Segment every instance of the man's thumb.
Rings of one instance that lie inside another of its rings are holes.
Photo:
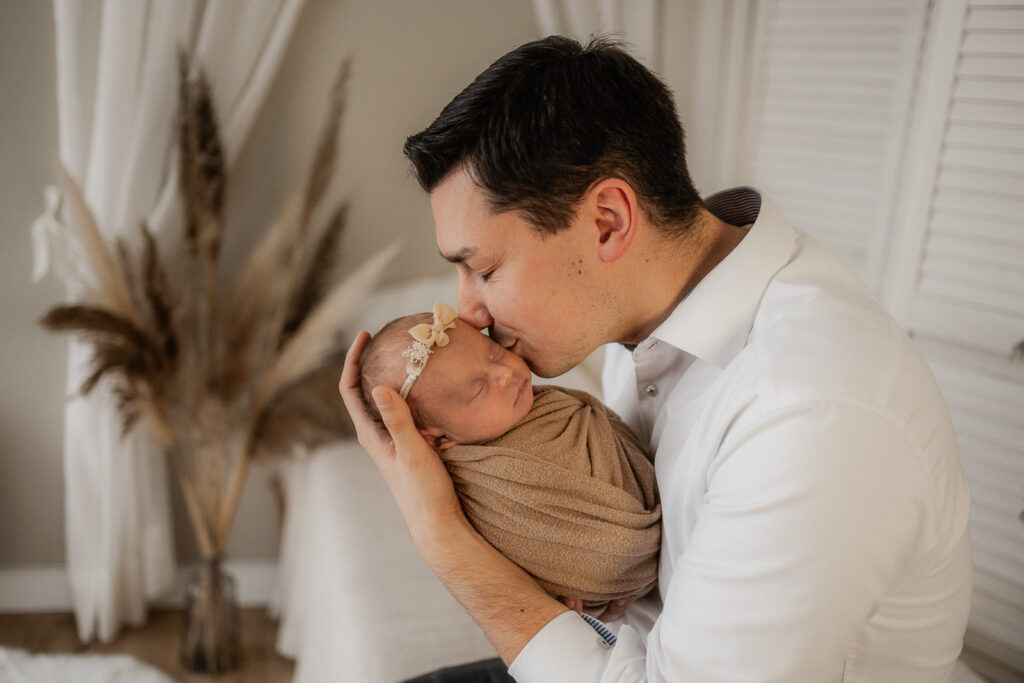
[[[402,432],[412,426],[411,414],[406,403],[400,399],[394,391],[386,387],[380,386],[373,389],[372,396],[380,412],[381,417],[393,440],[398,441]]]

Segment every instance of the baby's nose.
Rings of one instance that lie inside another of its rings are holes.
[[[510,384],[512,380],[512,374],[511,369],[504,366],[499,366],[495,373],[495,381],[499,387],[504,388]]]

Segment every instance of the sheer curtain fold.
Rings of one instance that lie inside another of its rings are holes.
[[[665,9],[663,0],[533,0],[534,13],[542,35],[561,34],[585,40],[589,35],[611,33],[619,36],[633,47],[635,56],[646,65],[656,71],[660,70],[664,62],[662,39],[662,26]]]
[[[236,159],[280,63],[304,0],[271,0],[249,3],[213,0],[54,0],[57,64],[58,118],[60,160],[81,186],[104,235],[135,238],[139,223],[145,219],[156,234],[180,227],[174,149],[178,48],[192,49],[210,79],[220,115],[223,142],[229,165]],[[65,484],[66,559],[80,639],[114,640],[122,624],[144,622],[147,602],[168,590],[176,573],[165,458],[138,429],[121,438],[119,418],[108,390],[101,385],[88,398],[74,397],[66,406],[64,452]],[[68,393],[73,396],[89,368],[89,348],[74,342],[69,346]]]

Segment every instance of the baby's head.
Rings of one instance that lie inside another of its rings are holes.
[[[410,330],[422,325],[432,328],[439,343],[428,343],[430,353],[426,356],[423,346],[419,347],[419,355],[427,359],[418,377],[414,379],[406,397],[416,425],[422,435],[433,447],[441,449],[460,443],[469,444],[491,440],[506,432],[527,414],[533,403],[531,373],[523,360],[468,324],[454,317],[454,311],[446,306],[435,304],[435,314],[421,313],[398,318],[387,324],[373,337],[361,356],[361,384],[364,399],[371,413],[379,419],[379,413],[370,393],[374,387],[384,385],[399,391],[409,378],[409,351],[419,342],[410,334]],[[419,327],[420,339],[426,338],[430,331],[424,327]]]

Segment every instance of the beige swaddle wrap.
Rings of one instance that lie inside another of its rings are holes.
[[[588,393],[551,387],[538,394],[528,415],[500,438],[478,445],[458,445],[441,452],[470,523],[497,549],[536,578],[539,584],[554,596],[580,597],[589,608],[616,598],[644,595],[657,581],[657,556],[660,546],[660,506],[657,499],[654,468],[631,430],[614,414]]]

